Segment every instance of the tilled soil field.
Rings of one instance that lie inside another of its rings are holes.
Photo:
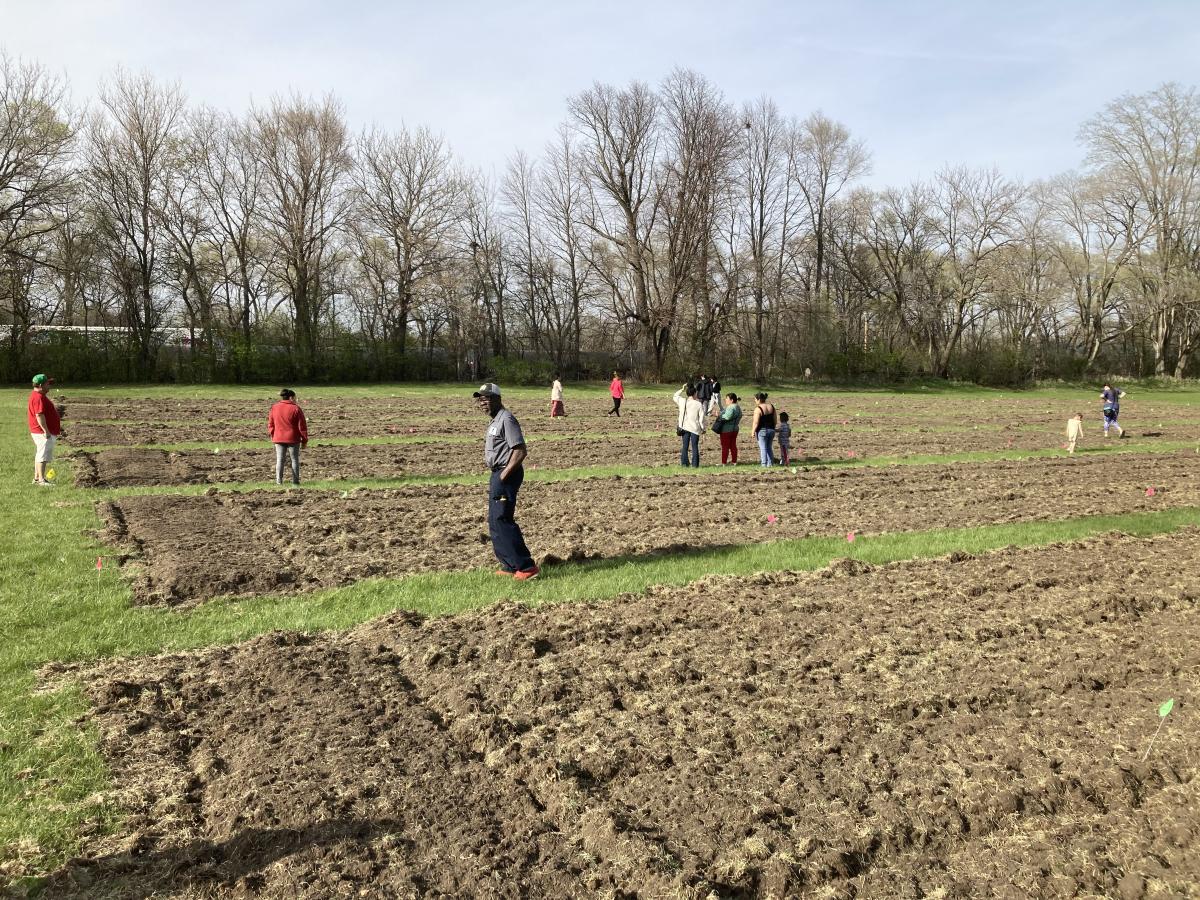
[[[871,567],[846,559],[821,572],[710,579],[604,603],[530,609],[512,605],[442,620],[395,613],[339,635],[270,634],[237,647],[113,664],[87,673],[84,688],[127,815],[119,836],[95,842],[51,881],[47,896],[216,898],[381,896],[616,897],[1200,897],[1200,802],[1194,716],[1200,648],[1196,640],[1200,571],[1179,561],[1200,558],[1200,533],[1191,530],[1147,540],[1111,536],[1078,544]],[[1159,702],[1177,701],[1145,762]]]
[[[634,556],[849,532],[875,533],[1060,519],[1098,514],[1200,505],[1200,467],[1194,452],[1109,458],[1037,459],[970,465],[933,465],[734,473],[702,477],[595,478],[568,482],[529,482],[522,488],[518,516],[532,550],[544,561]],[[479,568],[493,563],[485,522],[486,504],[483,485],[427,485],[387,490],[261,492],[131,496],[98,504],[106,528],[105,541],[123,548],[126,563],[135,563],[134,594],[137,603],[193,603],[218,595],[311,590],[348,584],[366,577]]]
[[[181,444],[190,442],[233,443],[268,440],[265,413],[261,421],[200,420],[196,422],[162,421],[140,422],[81,422],[72,418],[64,422],[69,444],[78,447]],[[310,439],[369,439],[381,436],[421,437],[479,437],[484,431],[488,422],[475,408],[459,411],[452,419],[413,418],[410,413],[395,418],[382,415],[371,417],[358,412],[319,419],[308,417]],[[628,435],[638,432],[658,432],[674,437],[675,419],[668,408],[649,415],[626,415],[619,420],[598,415],[573,417],[567,420],[522,416],[522,428],[531,434],[579,435],[596,433]]]
[[[1078,409],[1061,409],[994,398],[914,398],[875,400],[864,394],[820,394],[811,396],[791,395],[777,398],[778,409],[790,411],[797,437],[819,441],[820,431],[806,432],[811,427],[881,430],[877,438],[862,430],[864,439],[886,447],[891,440],[906,446],[920,441],[915,424],[936,435],[940,429],[952,429],[946,444],[961,446],[966,439],[958,432],[968,432],[984,446],[1005,445],[1011,438],[1019,447],[1022,429],[1032,429],[1038,435],[1028,446],[1060,443],[1069,413],[1085,412],[1085,443],[1101,440],[1100,416],[1095,406],[1080,404]],[[82,447],[177,444],[197,441],[229,443],[266,440],[267,399],[261,402],[215,400],[209,403],[194,401],[92,404],[71,402],[64,424],[70,445]],[[457,398],[432,410],[427,400],[373,398],[340,404],[327,398],[303,403],[313,440],[385,436],[477,436],[484,430],[484,419],[468,398]],[[674,435],[677,408],[661,393],[630,405],[621,418],[604,416],[603,404],[593,399],[566,418],[549,419],[545,404],[518,398],[509,404],[530,436],[658,432]],[[1188,414],[1187,409],[1129,407],[1124,423],[1135,436],[1154,432],[1170,439],[1200,439],[1200,419]],[[743,401],[748,430],[753,401]]]
[[[270,481],[274,476],[274,451],[269,447],[167,451],[147,448],[115,447],[97,451],[80,451],[71,455],[76,485],[102,488],[153,485],[211,484]],[[465,443],[456,438],[453,442],[434,441],[404,444],[311,445],[302,453],[302,477],[307,480],[348,480],[473,474],[482,471],[480,442]],[[793,435],[792,453],[795,462],[950,453],[986,450],[1028,450],[1055,447],[1056,435],[1027,430],[943,432],[927,431],[899,433],[823,431]],[[678,462],[678,444],[674,435],[570,438],[529,439],[530,468],[565,469],[621,463],[636,466],[670,465]],[[1200,440],[1200,427],[1188,433],[1178,428],[1118,442],[1123,450],[1151,449],[1168,441]],[[741,463],[757,464],[757,447],[748,431],[738,437]],[[716,435],[702,437],[702,461],[714,465],[721,457]]]

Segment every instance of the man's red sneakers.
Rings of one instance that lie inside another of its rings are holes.
[[[503,569],[495,570],[494,574],[498,576],[505,577],[512,577],[517,573]]]
[[[531,568],[518,571],[512,576],[517,580],[521,580],[522,581],[534,579],[539,575],[540,570],[536,565]]]

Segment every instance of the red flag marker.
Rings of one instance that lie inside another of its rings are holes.
[[[767,524],[778,524],[778,516],[774,514],[767,515]]]
[[[95,566],[97,570],[102,570],[102,556],[98,556],[96,560]]]
[[[853,531],[851,531],[846,534],[846,538],[849,543],[855,542],[856,538],[856,533]]]
[[[1146,491],[1146,496],[1151,497],[1155,496],[1156,492],[1155,487],[1148,487]]]
[[[847,457],[850,458],[856,458],[857,455],[855,451],[848,451],[847,453]]]

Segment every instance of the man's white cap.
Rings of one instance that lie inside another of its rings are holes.
[[[501,388],[496,383],[485,383],[479,387],[479,389],[473,393],[473,398],[478,398],[486,396],[492,396],[501,397]]]

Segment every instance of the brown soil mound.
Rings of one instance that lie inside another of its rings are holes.
[[[978,464],[774,472],[703,477],[599,478],[557,483],[529,482],[521,490],[518,518],[534,553],[549,561],[644,554],[855,532],[877,533],[1071,518],[1079,516],[1200,505],[1200,477],[1194,453],[1123,457],[1118,466],[1106,458],[1044,459]],[[394,490],[360,490],[341,495],[324,491],[219,493],[203,496],[153,495],[121,498],[98,505],[107,527],[106,540],[123,548],[139,565],[134,588],[136,602],[190,603],[218,595],[308,590],[343,585],[372,576],[479,568],[494,562],[485,523],[485,488],[481,485],[428,485]],[[1154,497],[1145,496],[1147,486],[1156,486]]]
[[[93,846],[51,881],[50,896],[200,898],[378,896],[905,897],[1200,896],[1200,808],[1191,716],[1200,656],[1197,639],[1200,574],[1179,562],[1200,557],[1200,532],[1138,540],[1112,536],[1079,544],[870,568],[848,560],[816,573],[712,579],[601,604],[528,609],[513,605],[443,620],[396,613],[341,635],[268,635],[237,647],[114,665],[85,684],[128,817],[121,836]],[[1140,762],[1167,696],[1177,699],[1147,762]]]

